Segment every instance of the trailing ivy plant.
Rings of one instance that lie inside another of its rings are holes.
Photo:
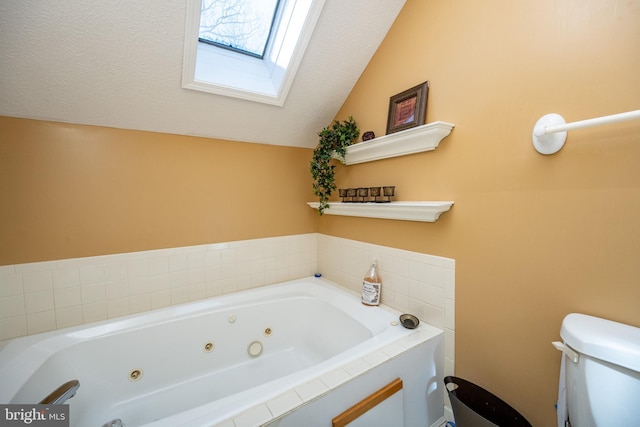
[[[313,187],[315,195],[319,197],[320,204],[318,209],[319,215],[323,214],[324,210],[328,208],[329,197],[336,188],[335,179],[335,165],[331,163],[334,152],[340,161],[344,163],[344,158],[348,146],[352,144],[358,137],[360,132],[352,116],[349,119],[342,122],[336,121],[329,127],[327,127],[318,133],[319,137],[319,142],[313,153],[312,161],[310,163],[310,169],[313,179]]]

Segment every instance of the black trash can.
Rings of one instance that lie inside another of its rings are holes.
[[[444,378],[445,386],[451,401],[456,427],[532,427],[530,423],[518,412],[504,401],[481,387],[463,379],[452,376],[448,376]]]

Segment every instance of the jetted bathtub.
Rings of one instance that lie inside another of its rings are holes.
[[[127,426],[208,426],[295,425],[302,416],[306,425],[330,426],[332,418],[397,377],[403,380],[404,425],[432,426],[442,421],[443,405],[443,330],[422,323],[411,331],[398,324],[398,312],[382,307],[371,307],[361,304],[357,295],[324,279],[310,277],[210,299],[92,324],[15,339],[0,352],[0,403],[37,403],[66,381],[77,380],[81,383],[75,396],[69,400],[71,427],[100,426],[118,418]]]

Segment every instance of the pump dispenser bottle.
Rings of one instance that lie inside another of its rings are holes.
[[[380,300],[382,280],[379,275],[377,265],[377,260],[373,260],[372,264],[363,279],[362,288],[362,302],[363,304],[372,306],[380,304]]]

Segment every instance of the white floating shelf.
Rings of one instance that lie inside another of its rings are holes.
[[[422,152],[434,150],[444,138],[448,136],[455,125],[447,122],[438,121],[391,134],[375,138],[371,140],[351,145],[347,149],[347,153],[345,156],[345,164],[349,165]]]
[[[405,202],[399,201],[400,202],[380,203],[352,203],[330,202],[328,208],[324,210],[324,214],[350,216],[411,221],[435,222],[443,212],[448,211],[454,203],[453,201],[409,201]],[[319,209],[319,202],[306,202],[311,208]]]

